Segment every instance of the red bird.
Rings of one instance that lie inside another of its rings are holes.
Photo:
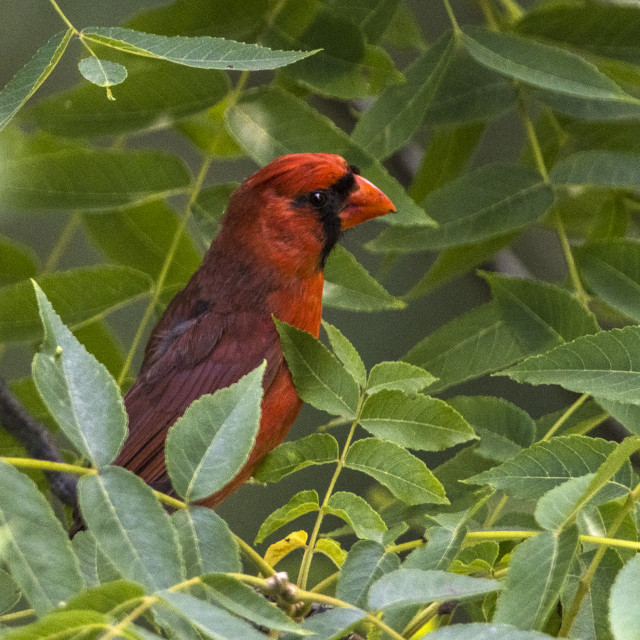
[[[391,201],[340,156],[318,153],[283,155],[250,177],[233,193],[219,233],[204,257],[203,263],[180,293],[173,299],[150,335],[139,377],[124,398],[129,417],[130,434],[116,463],[130,469],[154,487],[168,488],[163,446],[169,428],[195,399],[238,381],[266,359],[267,365],[263,380],[262,416],[256,442],[247,462],[233,481],[200,503],[212,508],[247,480],[262,457],[282,441],[303,405],[296,391],[284,357],[272,315],[314,335],[319,336],[325,260],[344,229],[396,210]]]

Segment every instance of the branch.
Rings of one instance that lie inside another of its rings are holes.
[[[6,431],[18,440],[32,457],[44,460],[61,463],[65,462],[51,436],[50,432],[44,425],[29,414],[12,392],[4,379],[0,376],[0,420]],[[44,471],[50,484],[51,490],[63,503],[73,507],[77,502],[77,478],[71,474],[54,471]]]

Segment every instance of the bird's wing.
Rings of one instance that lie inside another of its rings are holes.
[[[164,445],[168,429],[193,401],[202,395],[230,385],[258,366],[266,359],[268,364],[262,381],[266,392],[283,362],[283,356],[277,332],[270,315],[247,311],[229,314],[207,313],[194,320],[178,325],[164,336],[155,337],[155,352],[147,356],[143,370],[125,397],[125,403],[129,418],[129,436],[115,464],[124,466],[140,476],[148,483],[158,485],[166,480]]]

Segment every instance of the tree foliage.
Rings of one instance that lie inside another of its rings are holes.
[[[33,350],[32,376],[13,381],[13,389],[31,413],[50,427],[69,450],[67,470],[79,476],[79,505],[88,529],[68,540],[69,513],[52,497],[44,477],[27,469],[53,470],[53,463],[30,460],[17,442],[0,432],[0,638],[263,639],[263,628],[287,638],[309,635],[328,640],[356,631],[371,640],[396,638],[541,640],[546,637],[623,640],[639,637],[638,484],[631,457],[640,447],[640,198],[640,8],[627,3],[547,2],[524,9],[512,0],[480,0],[482,24],[460,24],[448,0],[443,1],[450,24],[428,43],[410,6],[401,0],[245,0],[179,0],[138,14],[123,25],[78,29],[65,18],[66,27],[41,46],[0,93],[0,208],[9,216],[45,209],[67,221],[42,265],[29,244],[0,234],[0,356],[16,343]],[[263,364],[234,385],[197,400],[174,426],[166,446],[167,465],[179,499],[154,491],[129,471],[113,466],[127,431],[122,395],[151,319],[186,282],[215,233],[234,183],[214,184],[215,168],[247,158],[262,166],[281,154],[306,151],[341,153],[393,199],[399,213],[385,217],[363,249],[381,261],[380,277],[373,277],[354,254],[340,247],[328,258],[324,306],[345,310],[405,313],[406,307],[466,274],[476,272],[492,297],[422,337],[408,352],[369,368],[348,336],[328,322],[321,341],[279,320],[276,325],[298,392],[307,403],[330,416],[328,427],[276,447],[254,474],[267,488],[296,473],[300,489],[260,523],[254,546],[236,535],[219,515],[196,504],[236,475],[252,446],[259,421]],[[566,266],[566,277],[550,283],[540,264],[520,278],[494,268],[532,236],[555,240]],[[556,385],[574,394],[559,411],[540,403],[533,415],[505,398],[500,386],[518,383],[524,397],[533,385]],[[62,59],[75,58],[82,79],[74,87],[40,99],[36,93]],[[79,233],[101,257],[65,270],[59,261]],[[391,293],[383,275],[408,260],[420,271],[417,282]],[[120,336],[113,318],[124,307],[138,314],[140,329],[132,339]],[[461,395],[458,384],[495,375],[492,395]],[[304,484],[309,467],[330,467],[332,478],[320,493]],[[336,480],[366,476],[372,491],[336,490]],[[606,440],[592,432],[610,418],[618,420],[620,438]],[[160,148],[158,131],[180,141],[185,154]],[[297,581],[278,571],[278,563],[296,557]],[[514,127],[508,150],[495,133],[508,122]],[[446,461],[432,464],[427,452],[444,452]]]

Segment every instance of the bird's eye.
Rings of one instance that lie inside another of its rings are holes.
[[[309,201],[311,205],[317,208],[320,208],[326,204],[328,198],[326,193],[322,191],[317,191],[309,193]]]

